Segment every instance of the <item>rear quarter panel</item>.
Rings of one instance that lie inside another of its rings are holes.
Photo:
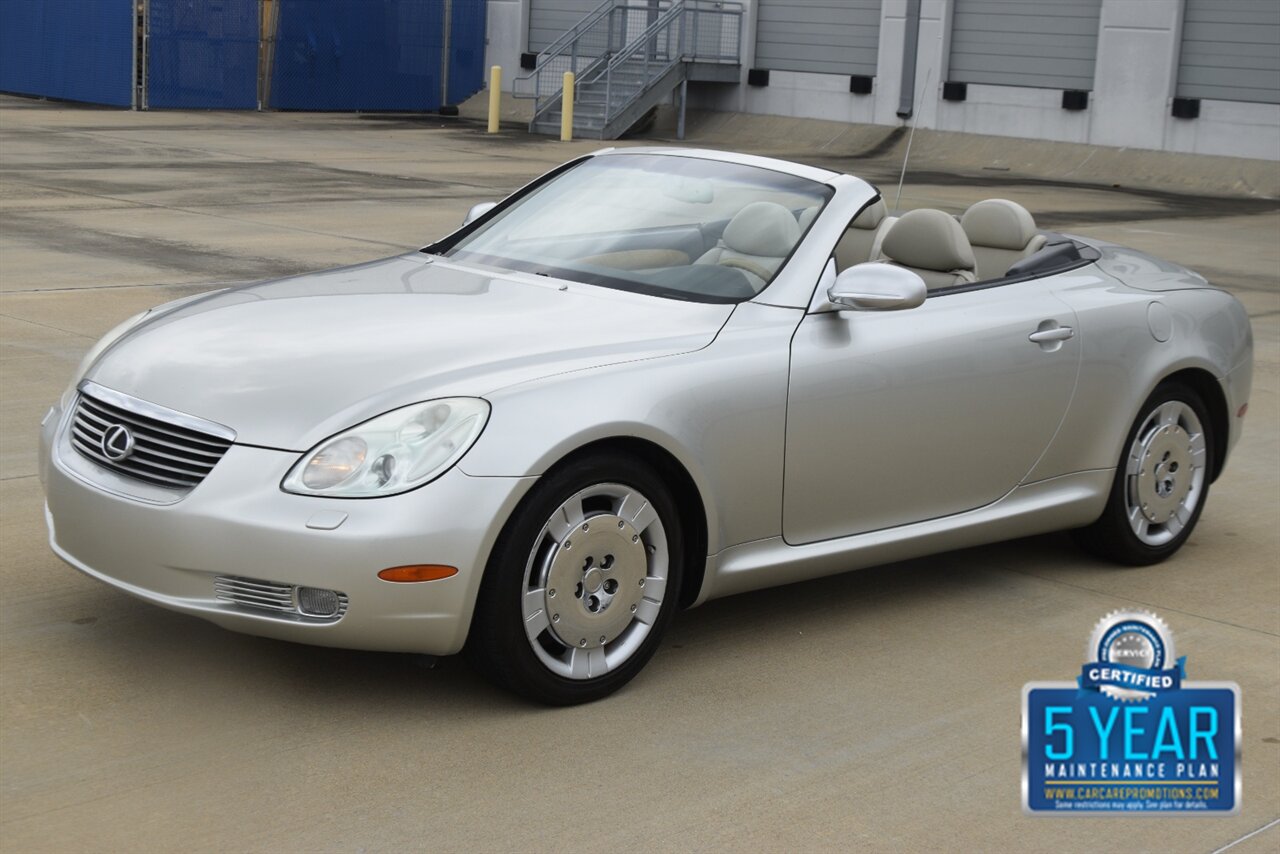
[[[1229,447],[1238,439],[1240,427],[1234,415],[1237,405],[1247,400],[1252,350],[1251,329],[1244,308],[1228,293],[1212,286],[1196,273],[1130,250],[1103,245],[1103,259],[1096,265],[1106,282],[1102,285],[1064,286],[1054,291],[1077,311],[1083,353],[1080,374],[1072,404],[1057,437],[1030,476],[1031,482],[1073,471],[1115,467],[1120,459],[1123,442],[1144,401],[1162,380],[1179,371],[1192,368],[1205,370],[1221,384],[1228,402]]]

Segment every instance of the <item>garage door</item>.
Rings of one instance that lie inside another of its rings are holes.
[[[1280,3],[1275,0],[1186,0],[1178,75],[1177,95],[1181,97],[1280,104]]]
[[[755,66],[763,69],[874,76],[876,72],[882,0],[760,0],[757,25]]]
[[[1102,0],[1057,0],[1051,3],[1043,0],[955,0],[950,56],[949,81],[1061,89],[1092,90]]]
[[[529,11],[528,51],[541,52],[584,17],[600,5],[601,0],[531,0]]]

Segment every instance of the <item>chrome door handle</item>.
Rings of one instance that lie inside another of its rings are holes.
[[[1064,341],[1074,336],[1074,328],[1063,326],[1031,333],[1028,337],[1028,340],[1035,343],[1042,343],[1060,341]]]

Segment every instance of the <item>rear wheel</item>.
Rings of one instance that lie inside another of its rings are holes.
[[[1172,381],[1158,387],[1145,403],[1127,439],[1125,455],[1120,459],[1107,507],[1096,523],[1075,533],[1076,539],[1090,551],[1107,558],[1135,566],[1156,563],[1173,554],[1189,537],[1200,516],[1208,495],[1212,448],[1208,414],[1201,398],[1189,387]]]
[[[601,455],[575,461],[545,477],[518,508],[494,548],[478,601],[470,651],[476,662],[503,686],[532,699],[555,705],[582,703],[608,696],[635,676],[655,651],[662,632],[674,612],[682,569],[683,542],[680,523],[670,491],[658,476],[637,461],[618,455]]]

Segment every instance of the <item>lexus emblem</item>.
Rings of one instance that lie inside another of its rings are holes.
[[[116,424],[107,428],[101,440],[101,448],[104,455],[110,460],[118,462],[123,460],[130,456],[134,450],[135,440],[128,428],[120,424]]]

